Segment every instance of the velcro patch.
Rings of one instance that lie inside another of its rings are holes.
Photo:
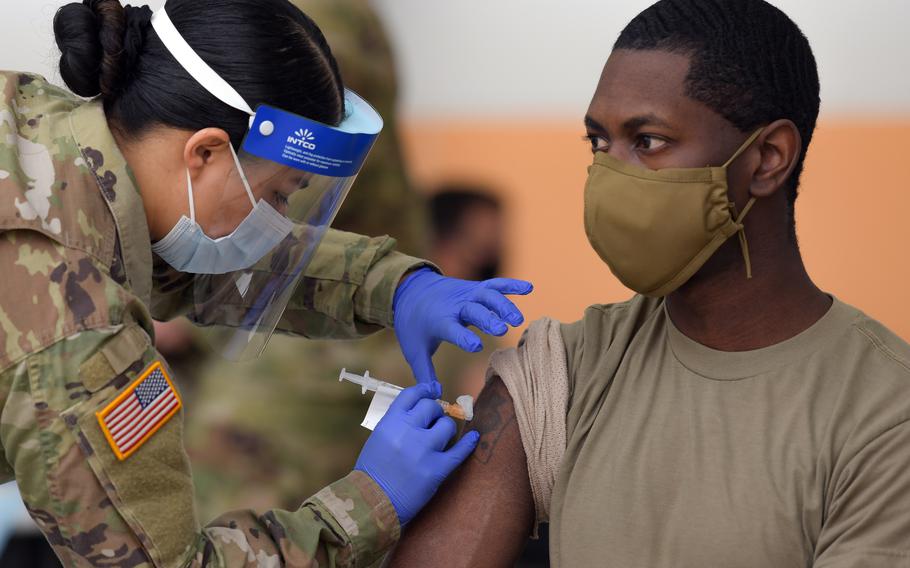
[[[160,361],[155,361],[122,393],[104,409],[96,413],[97,419],[106,438],[119,460],[123,461],[137,450],[181,408],[182,402],[167,373]]]

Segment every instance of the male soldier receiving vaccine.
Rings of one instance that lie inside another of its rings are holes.
[[[566,324],[545,320],[533,323],[518,349],[496,355],[472,425],[483,434],[477,451],[408,530],[393,562],[394,566],[510,566],[535,523],[549,519],[553,565],[566,567],[891,568],[910,566],[910,346],[870,317],[818,289],[805,271],[795,236],[793,210],[800,173],[819,110],[819,82],[809,42],[785,14],[762,0],[662,0],[637,16],[622,32],[605,67],[584,121],[594,156],[585,191],[584,224],[592,246],[622,282],[640,294],[626,303],[590,306],[580,321]]]

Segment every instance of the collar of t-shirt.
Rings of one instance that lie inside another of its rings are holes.
[[[713,380],[738,380],[769,372],[805,358],[810,354],[828,345],[847,332],[859,312],[833,297],[833,302],[826,314],[806,330],[787,340],[771,346],[750,351],[734,352],[719,351],[705,346],[689,338],[674,325],[664,302],[662,314],[667,332],[667,340],[671,350],[679,362],[690,371]]]

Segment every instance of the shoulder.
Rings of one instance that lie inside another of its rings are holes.
[[[625,302],[593,305],[586,309],[582,318],[575,322],[561,324],[561,331],[566,347],[571,376],[573,361],[577,365],[584,354],[586,344],[594,346],[597,354],[618,341],[630,340],[641,327],[662,308],[664,300],[637,295]]]
[[[28,229],[39,232],[67,247],[80,250],[102,262],[110,262],[113,256],[115,223],[100,190],[99,182],[93,169],[95,160],[83,152],[74,136],[71,125],[71,114],[80,106],[97,104],[83,102],[64,90],[52,85],[39,76],[22,73],[0,72],[0,197],[0,230]]]
[[[859,334],[861,341],[866,343],[875,357],[903,387],[910,388],[910,345],[904,340],[881,323],[876,320],[857,310],[857,314],[853,324],[853,332]]]
[[[120,324],[126,314],[147,313],[140,302],[112,279],[105,266],[83,251],[65,246],[36,231],[18,230],[0,232],[0,268],[3,272],[4,290],[0,303],[0,369],[5,369],[32,353],[39,351],[59,340],[87,330]]]
[[[884,325],[854,307],[841,303],[839,307],[850,315],[850,322],[847,333],[843,334],[830,346],[828,351],[838,372],[841,386],[858,405],[870,400],[898,398],[895,410],[900,412],[903,419],[910,418],[910,345]]]
[[[821,354],[828,360],[822,368],[827,383],[832,390],[830,396],[834,401],[830,411],[830,427],[838,452],[838,461],[849,459],[879,437],[910,420],[910,345],[882,324],[853,307],[842,303],[841,308],[848,310],[851,316],[847,332],[843,334]]]
[[[39,74],[8,70],[0,70],[0,108],[13,105],[15,111],[21,116],[45,114],[49,111],[54,112],[69,111],[83,104],[85,101],[63,88],[55,85]]]

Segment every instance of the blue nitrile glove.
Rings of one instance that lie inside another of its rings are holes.
[[[454,420],[444,415],[442,408],[434,399],[441,395],[441,387],[436,383],[418,385],[405,389],[398,395],[365,444],[354,468],[368,474],[388,496],[396,511],[402,526],[410,521],[432,497],[444,479],[472,453],[480,435],[472,430],[445,452],[448,441],[455,435],[457,429]]]
[[[510,294],[526,295],[534,289],[530,282],[505,278],[497,278],[484,281],[468,281],[445,277],[426,267],[411,274],[398,287],[393,302],[395,332],[404,355],[411,367],[418,383],[437,382],[432,357],[442,341],[451,342],[467,352],[477,352],[484,348],[480,338],[466,327],[471,324],[488,335],[503,336],[508,330],[507,323],[513,326],[521,325],[524,320],[522,313],[505,295]]]

